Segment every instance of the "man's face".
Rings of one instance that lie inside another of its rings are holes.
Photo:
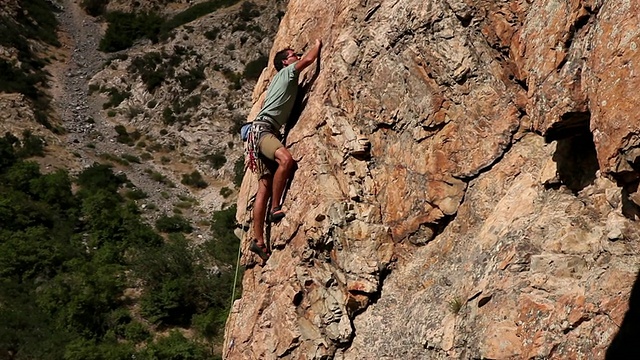
[[[294,63],[300,59],[300,55],[295,53],[293,50],[289,50],[287,58],[283,61],[283,63],[285,66],[285,67],[293,63]]]

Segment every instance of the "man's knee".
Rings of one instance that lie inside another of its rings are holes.
[[[279,165],[288,170],[292,169],[295,161],[293,160],[291,153],[284,147],[280,147],[282,148],[277,149],[275,153],[276,161],[277,161]]]

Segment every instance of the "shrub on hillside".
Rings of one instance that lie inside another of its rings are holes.
[[[177,330],[172,330],[168,336],[159,337],[155,342],[148,344],[146,348],[141,351],[140,357],[144,359],[157,359],[176,360],[180,359],[189,360],[211,360],[211,355],[204,346],[195,342],[189,340]]]
[[[208,183],[203,179],[201,174],[196,170],[195,169],[192,173],[188,174],[183,174],[181,183],[188,186],[203,189],[207,187]]]
[[[156,229],[161,232],[170,233],[183,232],[190,233],[193,229],[191,225],[184,217],[177,215],[172,216],[162,215],[156,222]]]
[[[220,195],[224,197],[222,198],[226,198],[225,199],[230,196],[233,192],[234,191],[227,187],[222,187],[220,190]]]
[[[134,155],[130,154],[123,154],[121,157],[125,160],[129,161],[130,162],[140,164],[141,162],[140,158]],[[134,132],[135,135],[138,132]]]
[[[164,23],[161,30],[161,38],[167,38],[170,31],[178,27],[215,11],[223,7],[227,7],[235,4],[240,0],[209,0],[195,5],[177,14],[172,18]]]
[[[216,27],[212,27],[212,28],[204,33],[205,37],[210,40],[213,41],[217,39],[219,34],[220,34],[220,29]]]
[[[245,67],[243,74],[243,78],[250,80],[257,80],[260,76],[263,70],[268,64],[268,57],[261,54],[257,59],[249,62]]]
[[[179,99],[176,99],[172,105],[175,114],[182,114],[191,108],[198,107],[201,103],[201,96],[198,94],[189,97],[181,103]]]
[[[126,175],[120,174],[117,175],[113,173],[112,166],[103,164],[94,164],[79,174],[76,181],[83,189],[90,193],[102,189],[115,193],[119,187],[127,181]]]
[[[0,92],[15,93],[21,93],[31,100],[34,108],[34,113],[36,121],[55,132],[57,132],[51,125],[48,119],[48,114],[50,106],[50,97],[39,89],[47,86],[47,74],[41,68],[32,68],[26,63],[22,63],[20,67],[16,67],[12,64],[3,59],[0,59]]]
[[[195,90],[205,78],[204,70],[204,66],[199,66],[191,69],[187,73],[177,76],[177,79],[180,83],[183,88],[189,92],[191,92]]]
[[[241,81],[242,79],[242,75],[231,70],[225,67],[221,71],[223,75],[230,83],[227,87],[232,90],[236,90],[240,89],[242,85]]]
[[[139,139],[141,135],[138,131],[134,131],[129,133],[123,125],[116,125],[114,128],[117,134],[116,138],[117,142],[131,146],[133,146],[138,139]]]
[[[0,59],[0,92],[15,93],[20,93],[29,98],[35,98],[38,94],[37,85],[43,83],[45,79],[34,74],[30,74],[23,68],[19,68],[15,67],[10,63],[4,59]]]
[[[227,161],[225,154],[221,151],[216,151],[216,152],[206,155],[203,159],[209,162],[209,163],[215,170],[222,168]]]
[[[260,16],[260,13],[258,8],[253,2],[249,1],[246,1],[242,3],[241,8],[238,14],[239,20],[246,22],[251,20],[256,17]]]
[[[164,60],[165,55],[158,52],[150,52],[141,57],[135,58],[127,70],[140,75],[141,79],[145,84],[149,92],[153,92],[164,82],[166,78],[173,76],[174,69],[172,68],[176,66],[171,64],[164,64]]]
[[[0,58],[0,92],[13,92],[22,93],[32,102],[36,121],[56,133],[62,133],[61,129],[53,126],[49,123],[50,103],[50,97],[41,89],[47,86],[47,78],[50,74],[43,69],[47,63],[32,50],[37,47],[30,43],[34,40],[39,40],[54,46],[61,46],[57,36],[58,23],[54,13],[56,10],[52,2],[45,0],[20,1],[22,10],[17,13],[14,19],[0,15],[0,47],[12,48],[16,50],[19,66]]]
[[[43,137],[32,134],[30,130],[24,130],[22,136],[23,134],[23,139],[21,142],[21,146],[17,153],[19,157],[25,158],[33,156],[44,156],[45,141]]]
[[[244,157],[242,156],[238,158],[234,164],[234,176],[233,183],[239,188],[242,184],[243,179],[245,171],[245,164]]]
[[[106,7],[110,0],[84,0],[81,2],[81,6],[85,11],[86,13],[92,16],[96,17],[104,14]]]
[[[108,93],[109,97],[108,101],[103,104],[103,109],[107,109],[112,107],[116,107],[120,105],[120,103],[131,96],[131,93],[127,91],[121,91],[116,88],[106,88],[101,91]]]
[[[164,20],[161,16],[153,12],[143,13],[128,13],[117,11],[106,14],[106,18],[109,24],[104,36],[99,43],[99,50],[106,52],[114,52],[126,49],[132,46],[136,40],[147,38],[153,42],[157,42],[159,33]]]
[[[142,190],[137,188],[133,189],[130,189],[126,191],[124,195],[129,199],[133,200],[137,200],[144,199],[148,197],[148,194]]]
[[[28,1],[21,1],[22,11],[18,13],[17,19],[23,27],[22,32],[25,37],[32,39],[38,39],[54,46],[59,46],[61,45],[57,37],[58,22],[54,13],[57,10],[52,3],[46,0],[30,0]]]

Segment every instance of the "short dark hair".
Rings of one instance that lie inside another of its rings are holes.
[[[287,48],[281,50],[276,53],[273,60],[273,64],[277,71],[280,71],[284,66],[283,61],[284,61],[288,58],[289,54],[289,52],[293,49]]]

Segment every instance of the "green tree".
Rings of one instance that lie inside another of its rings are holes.
[[[41,175],[38,163],[27,161],[16,162],[4,175],[3,178],[12,188],[25,193],[29,193],[31,180],[37,180]]]
[[[117,191],[120,186],[126,182],[126,176],[122,175],[115,175],[112,170],[112,166],[103,164],[94,164],[79,174],[76,182],[80,185],[82,194],[86,195],[100,189],[113,193]]]
[[[117,11],[106,14],[106,18],[109,24],[104,36],[101,40],[99,46],[99,50],[107,52],[113,52],[123,50],[131,47],[136,40],[146,37],[154,42],[157,42],[160,29],[165,20],[157,14],[152,12],[144,13],[128,13]]]
[[[167,233],[185,232],[190,233],[193,229],[193,228],[187,219],[179,215],[169,216],[163,214],[156,222],[156,230]]]
[[[204,347],[194,342],[187,339],[178,331],[175,330],[170,332],[169,336],[160,338],[155,342],[148,345],[140,354],[142,359],[147,360],[201,360],[210,359],[210,355]]]
[[[34,286],[24,282],[3,278],[0,290],[0,324],[0,357],[5,359],[8,353],[14,354],[14,359],[34,359],[53,360],[62,358],[64,346],[72,336],[56,327],[51,318],[38,307],[34,299]]]
[[[236,206],[234,205],[229,208],[214,212],[211,219],[211,230],[213,235],[212,239],[205,243],[205,248],[209,255],[223,263],[230,264],[235,264],[240,242],[234,232],[237,223],[235,218],[236,210]]]
[[[10,133],[6,133],[4,138],[0,138],[0,172],[14,164],[17,159],[13,146],[13,143],[11,142],[12,136]],[[2,71],[0,68],[0,72]]]
[[[109,2],[109,0],[83,0],[81,3],[82,8],[86,11],[86,13],[92,16],[96,17],[101,15],[105,13],[106,6]]]
[[[132,344],[118,342],[116,341],[97,341],[93,339],[77,338],[66,346],[63,360],[130,360],[135,358],[134,356],[136,353]]]
[[[57,170],[54,172],[43,175],[29,181],[29,186],[30,192],[37,200],[42,201],[61,210],[65,210],[73,208],[78,204],[71,190],[71,180],[66,170]]]
[[[115,360],[137,358],[160,359],[189,359],[212,358],[198,343],[175,335],[141,348],[150,338],[149,331],[141,322],[134,320],[127,308],[130,304],[123,291],[134,284],[144,289],[140,303],[145,320],[165,326],[176,324],[202,329],[204,339],[220,333],[228,310],[229,294],[233,277],[231,273],[207,266],[212,261],[197,248],[193,248],[181,233],[170,233],[167,242],[144,222],[135,204],[122,198],[118,192],[127,179],[113,173],[109,166],[95,165],[80,173],[75,180],[80,189],[74,194],[71,190],[71,180],[65,170],[42,175],[36,163],[15,159],[9,165],[0,168],[0,325],[0,358],[57,360],[62,359],[86,359]],[[6,136],[0,143],[10,155],[17,141]]]

